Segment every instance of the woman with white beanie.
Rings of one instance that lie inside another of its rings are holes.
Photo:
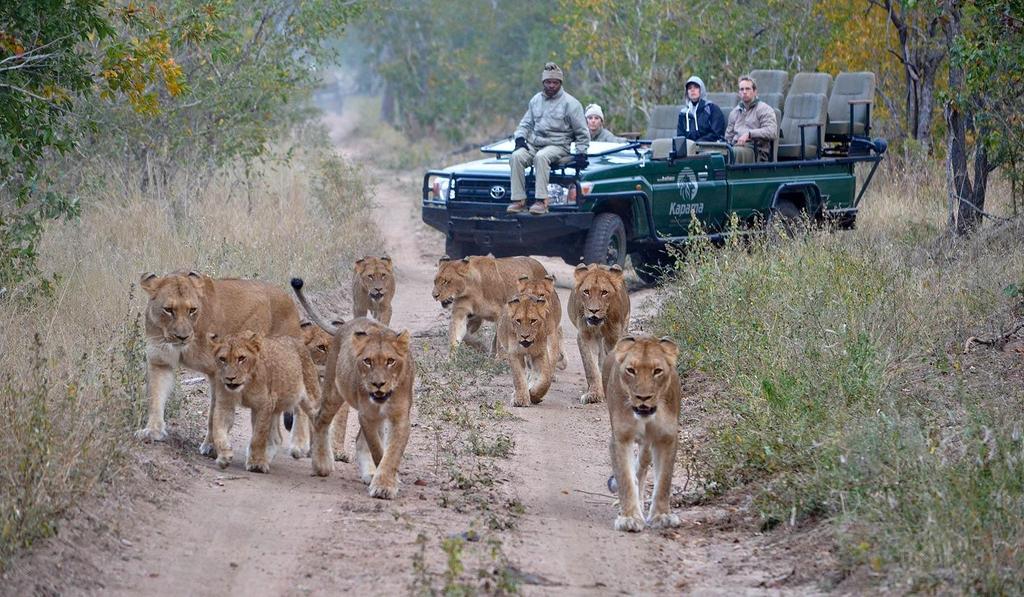
[[[604,118],[603,111],[600,105],[596,104],[591,104],[586,107],[585,115],[590,136],[592,141],[599,142],[625,142],[625,138],[615,136],[608,130],[604,128]]]

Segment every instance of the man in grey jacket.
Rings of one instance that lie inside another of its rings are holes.
[[[536,201],[529,209],[530,213],[536,215],[548,213],[548,184],[551,165],[570,154],[570,144],[575,141],[576,147],[575,167],[579,171],[587,166],[586,154],[590,139],[583,108],[579,101],[562,89],[563,72],[556,64],[549,62],[544,67],[542,74],[543,91],[531,98],[527,109],[514,134],[516,148],[510,157],[512,196],[512,202],[506,210],[510,213],[519,213],[525,210],[526,193],[525,186],[525,169],[532,164],[536,181],[535,190]]]
[[[779,127],[774,110],[768,105],[758,99],[756,93],[756,83],[750,76],[743,76],[738,80],[740,103],[730,112],[724,140],[733,146],[739,159],[745,154],[753,156],[760,162],[771,161],[771,144],[779,138]],[[752,151],[743,149],[749,147]]]

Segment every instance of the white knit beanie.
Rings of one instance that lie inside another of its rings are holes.
[[[603,122],[604,120],[603,110],[600,105],[596,104],[591,104],[586,107],[585,112],[585,117],[589,117],[593,115],[599,117]]]
[[[563,72],[554,62],[549,62],[545,64],[542,74],[541,83],[546,80],[553,79],[560,81],[563,81]]]

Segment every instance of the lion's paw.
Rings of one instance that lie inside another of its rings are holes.
[[[333,457],[335,461],[344,462],[350,462],[350,457],[345,451],[341,450],[337,450],[333,452]]]
[[[322,477],[327,477],[333,472],[334,464],[333,460],[329,459],[322,460],[315,457],[312,460],[314,475]]]
[[[397,484],[392,484],[388,485],[371,482],[368,489],[368,494],[374,498],[392,500],[397,496],[398,491]]]
[[[251,461],[246,464],[246,470],[250,472],[263,473],[265,474],[270,472],[270,467],[269,463],[263,462],[253,462]]]
[[[681,523],[679,517],[675,514],[671,513],[655,514],[650,520],[649,525],[653,528],[674,528],[680,526]]]
[[[526,407],[530,405],[530,399],[528,394],[522,395],[517,394],[513,397],[512,404],[513,407]]]
[[[199,455],[207,456],[212,458],[216,456],[216,452],[215,447],[212,443],[208,441],[203,441],[199,448]]]
[[[225,454],[217,455],[216,462],[220,469],[226,469],[231,463],[233,459],[233,455],[230,453]]]
[[[614,523],[614,529],[618,531],[633,532],[639,532],[643,530],[645,525],[643,518],[636,516],[626,517],[628,516],[618,516]]]
[[[555,367],[559,370],[565,370],[567,367],[567,361],[564,355],[564,353],[560,353]]]
[[[159,427],[148,427],[136,431],[134,435],[136,439],[144,441],[165,441],[168,435],[165,426]]]
[[[580,396],[580,400],[581,404],[586,404],[599,403],[604,401],[604,397],[602,393],[591,391],[589,391]]]
[[[304,448],[296,446],[290,449],[291,456],[295,459],[300,459],[308,457],[310,454],[309,448]]]

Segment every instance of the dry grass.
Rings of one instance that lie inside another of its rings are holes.
[[[284,161],[273,161],[246,172],[241,167],[221,170],[203,179],[198,168],[183,168],[181,177],[144,188],[140,181],[98,177],[104,172],[125,171],[102,164],[82,164],[77,174],[91,184],[79,188],[84,208],[80,221],[50,226],[42,245],[40,266],[55,279],[50,295],[30,295],[28,288],[14,288],[0,305],[0,412],[8,429],[0,439],[0,559],[53,532],[61,512],[100,483],[115,477],[133,443],[130,432],[141,422],[144,372],[140,313],[146,301],[135,289],[141,272],[193,268],[216,276],[257,278],[285,285],[291,276],[300,274],[319,288],[329,288],[349,279],[353,259],[382,249],[370,213],[372,190],[358,169],[316,144]]]
[[[681,267],[655,323],[681,341],[687,366],[698,369],[723,391],[698,398],[711,423],[706,445],[696,452],[694,467],[708,472],[712,492],[743,486],[755,494],[754,507],[766,528],[823,517],[835,523],[847,572],[865,570],[890,589],[1013,593],[1024,590],[1024,522],[1024,414],[1024,362],[987,347],[962,355],[967,336],[994,336],[1024,318],[1024,222],[990,222],[971,239],[950,239],[945,233],[945,196],[939,172],[922,168],[888,176],[867,198],[857,231],[817,235],[788,243],[696,252]],[[990,212],[1006,214],[1010,205],[998,183],[990,196]]]

